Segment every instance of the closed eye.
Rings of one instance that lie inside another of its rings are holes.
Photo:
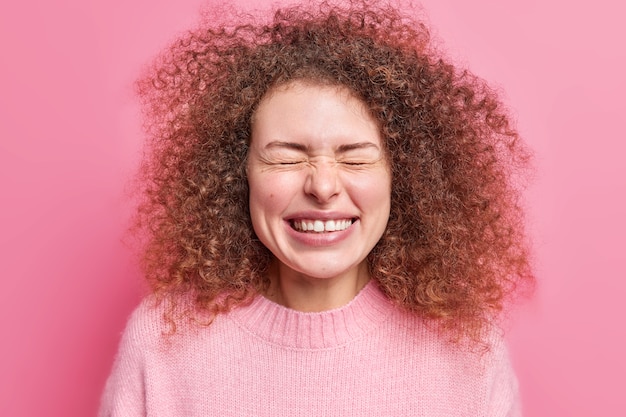
[[[351,158],[346,158],[348,159],[339,160],[338,162],[343,165],[351,167],[368,166],[376,165],[376,164],[382,160],[378,159],[366,158],[361,159]]]

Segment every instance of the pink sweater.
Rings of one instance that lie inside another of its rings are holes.
[[[303,313],[285,308],[259,296],[249,305],[220,316],[208,327],[197,326],[179,330],[174,336],[163,337],[162,311],[144,302],[133,314],[125,331],[112,373],[106,386],[99,416],[165,416],[169,417],[224,416],[435,416],[520,416],[517,386],[502,339],[494,331],[489,352],[469,352],[447,343],[434,331],[426,327],[419,318],[396,309],[379,290],[375,283],[370,282],[351,303],[339,309],[320,313]]]

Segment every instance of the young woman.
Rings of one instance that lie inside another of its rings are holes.
[[[482,81],[451,64],[430,46],[427,28],[395,8],[357,1],[340,4],[305,5],[279,9],[267,23],[241,15],[228,22],[223,15],[183,37],[162,55],[138,86],[147,110],[150,139],[142,173],[144,197],[138,213],[138,225],[146,240],[144,263],[152,292],[130,318],[103,399],[100,416],[520,416],[517,385],[497,324],[498,315],[515,290],[532,283],[517,192],[509,175],[526,163],[528,156],[497,97]]]

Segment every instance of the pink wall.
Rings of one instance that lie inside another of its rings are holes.
[[[4,2],[0,8],[0,184],[2,207],[0,215],[0,326],[2,333],[0,364],[0,416],[93,416],[126,317],[140,298],[140,280],[120,239],[128,213],[123,190],[140,152],[140,127],[130,85],[143,64],[178,32],[193,24],[202,1],[129,0],[33,0],[26,2]],[[451,54],[505,91],[507,101],[518,116],[520,129],[537,153],[537,179],[528,192],[529,222],[536,245],[536,261],[540,282],[537,297],[520,310],[509,335],[528,416],[623,416],[626,339],[625,313],[626,277],[626,197],[624,110],[626,62],[624,11],[617,1],[574,2],[561,0],[507,2],[492,0],[423,0],[426,11]]]

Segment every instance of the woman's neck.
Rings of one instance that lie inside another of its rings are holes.
[[[265,296],[272,301],[291,309],[304,312],[318,312],[332,310],[348,304],[370,280],[368,265],[365,261],[340,276],[329,278],[316,278],[307,276],[291,269],[276,260],[272,265],[269,272],[271,284]]]

